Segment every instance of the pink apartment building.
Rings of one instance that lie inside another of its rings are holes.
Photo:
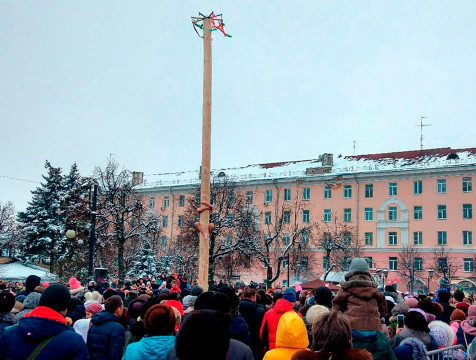
[[[476,179],[476,148],[461,149],[441,148],[435,149],[349,156],[323,154],[317,159],[260,164],[237,168],[219,169],[212,172],[212,176],[225,175],[234,180],[243,191],[247,193],[260,216],[260,224],[265,223],[270,204],[277,201],[284,202],[298,198],[302,205],[302,220],[312,222],[327,222],[335,215],[352,225],[363,247],[364,256],[368,258],[372,268],[378,269],[382,281],[400,277],[398,271],[399,254],[404,246],[412,245],[420,251],[415,261],[415,288],[425,292],[431,271],[435,269],[434,248],[439,246],[447,252],[448,259],[441,258],[441,266],[448,266],[453,282],[460,282],[466,289],[474,291],[476,282],[474,265],[476,254],[472,235],[476,235],[476,223],[473,217],[473,208],[476,204],[476,191],[472,188]],[[145,175],[134,172],[136,187],[146,196],[151,211],[162,218],[163,230],[163,242],[176,239],[185,207],[185,199],[195,192],[200,182],[198,171]],[[327,265],[322,248],[312,250],[322,254],[313,272],[321,277]],[[260,279],[264,275],[254,270],[240,275],[246,278]],[[434,271],[430,284],[430,290],[434,291],[441,276]],[[283,284],[287,283],[286,270],[277,282]]]

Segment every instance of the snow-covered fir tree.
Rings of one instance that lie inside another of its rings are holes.
[[[132,269],[128,275],[140,277],[145,276],[157,276],[157,275],[161,268],[161,263],[160,263],[156,254],[151,247],[150,240],[147,238],[142,238],[140,250],[136,253],[134,264]]]
[[[22,223],[22,227],[24,232],[24,238],[21,245],[22,253],[22,257],[24,260],[37,262],[43,259],[49,258],[50,262],[54,263],[57,251],[65,246],[63,243],[68,239],[65,237],[64,216],[61,206],[64,189],[62,169],[58,167],[54,167],[46,160],[45,167],[47,170],[47,175],[43,175],[44,182],[36,189],[31,192],[33,196],[26,210],[18,214],[18,220]]]

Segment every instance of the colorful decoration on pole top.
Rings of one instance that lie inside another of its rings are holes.
[[[215,31],[219,30],[225,37],[232,37],[231,35],[226,33],[224,29],[225,24],[222,19],[222,14],[216,15],[215,15],[213,11],[209,16],[206,16],[200,13],[199,12],[200,17],[192,17],[192,23],[195,31],[199,37],[202,37],[197,30],[197,28],[204,30],[203,26],[203,22],[205,18],[210,18],[211,20],[211,29],[207,30],[208,31]]]

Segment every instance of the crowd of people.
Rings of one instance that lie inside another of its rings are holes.
[[[435,294],[419,295],[398,292],[394,283],[380,289],[371,275],[366,260],[357,257],[352,261],[338,292],[334,293],[327,287],[304,291],[299,283],[292,287],[266,290],[258,284],[236,284],[230,287],[220,282],[208,291],[180,276],[145,277],[119,285],[102,279],[82,285],[75,276],[66,284],[41,282],[40,278],[31,274],[24,283],[0,283],[0,359],[54,360],[58,359],[139,360],[143,359],[272,360],[410,359],[428,359],[428,351],[462,345],[441,354],[439,360],[476,359],[476,308],[472,296],[460,290],[452,291],[446,279],[440,280],[440,287]]]

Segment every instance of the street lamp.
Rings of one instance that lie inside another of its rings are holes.
[[[430,280],[432,279],[434,272],[434,270],[430,268],[426,271],[428,271],[427,284],[427,288],[429,294],[430,291]]]

